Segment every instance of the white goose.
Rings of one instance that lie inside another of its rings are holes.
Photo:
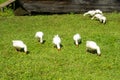
[[[97,42],[91,41],[86,41],[86,47],[87,51],[94,52],[92,51],[97,51],[97,54],[100,56],[101,55],[100,48],[96,43]]]
[[[61,48],[60,44],[61,46],[61,40],[59,36],[60,35],[55,35],[53,39],[53,43],[57,48],[59,51]]]
[[[22,48],[26,54],[27,52],[27,48],[26,44],[22,43],[24,42],[20,40],[13,40],[12,43],[13,43],[13,47],[15,47],[17,51],[20,51]]]
[[[106,17],[104,15],[100,14],[95,14],[91,19],[93,20],[95,18],[99,20],[100,22],[105,23],[106,23]]]
[[[98,9],[94,10],[89,10],[89,11],[84,13],[83,16],[90,15],[90,16],[94,16],[96,14],[102,14],[102,11]]]
[[[76,46],[78,46],[80,41],[81,41],[81,38],[80,33],[79,35],[78,33],[74,35],[73,38],[74,41]]]
[[[103,12],[99,9],[97,9],[95,10],[96,14],[103,14]]]
[[[92,16],[95,14],[95,10],[89,10],[89,11],[84,13],[83,16],[89,15]]]
[[[41,43],[43,43],[43,39],[44,33],[40,31],[38,32],[36,32],[35,37],[39,39],[37,40]]]

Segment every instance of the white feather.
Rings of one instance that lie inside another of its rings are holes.
[[[80,34],[76,33],[78,34],[76,34],[73,36],[73,40],[74,40],[76,45],[79,45],[79,40],[80,42],[81,38]]]
[[[101,14],[96,14],[90,19],[94,19],[95,18],[99,20],[100,22],[105,23],[106,23],[106,17]]]
[[[95,12],[97,14],[102,14],[102,11],[98,9],[96,9]]]
[[[91,41],[86,41],[86,48],[89,49],[93,50],[97,50],[97,54],[100,55],[101,54],[99,46],[95,43],[97,42]]]
[[[61,47],[60,48],[61,40],[59,36],[60,35],[55,35],[53,39],[53,43],[57,46],[57,49],[60,49]]]
[[[36,32],[35,37],[39,39],[40,43],[43,43],[43,39],[44,33],[40,31],[38,32]]]
[[[22,43],[24,42],[20,40],[13,40],[12,43],[13,43],[13,47],[15,47],[17,49],[22,49],[23,47],[25,53],[26,51],[27,53],[27,48],[26,44]]]
[[[89,11],[83,14],[83,16],[89,15],[92,16],[95,14],[95,10],[89,10]]]
[[[90,16],[94,16],[96,14],[102,14],[102,11],[98,9],[94,10],[89,10],[89,11],[84,13],[83,16],[90,15]]]

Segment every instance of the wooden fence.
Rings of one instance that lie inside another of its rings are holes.
[[[24,10],[25,13],[25,11],[29,14],[34,13],[32,12],[43,13],[72,13],[70,12],[77,13],[82,13],[89,10],[94,9],[99,9],[103,11],[104,12],[109,12],[118,11],[119,13],[120,9],[120,0],[15,0],[17,1],[16,4],[17,5],[21,5],[19,7],[17,6],[16,9],[16,10],[20,8],[22,9],[20,10]],[[18,11],[20,12],[19,9]]]
[[[15,5],[15,3],[14,5],[15,0],[9,0],[5,2],[1,4],[0,3],[0,8],[2,12],[4,11],[4,7],[9,6],[11,4],[14,10]]]

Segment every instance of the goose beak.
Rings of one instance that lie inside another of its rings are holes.
[[[28,51],[24,53],[28,54],[31,52]]]
[[[76,44],[76,47],[80,46]]]
[[[61,49],[58,49],[59,52]]]
[[[101,56],[101,54],[98,54],[98,56]]]

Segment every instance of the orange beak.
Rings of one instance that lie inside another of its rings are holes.
[[[77,48],[79,45],[76,45]]]
[[[101,54],[98,54],[98,56],[101,56]]]
[[[58,49],[59,52],[61,49]]]

